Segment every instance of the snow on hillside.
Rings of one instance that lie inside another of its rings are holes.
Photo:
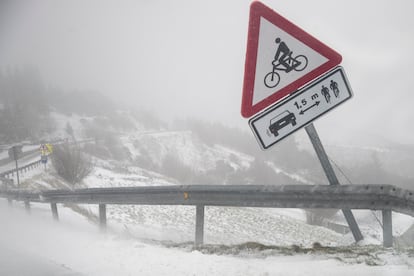
[[[217,161],[222,160],[230,160],[232,168],[238,169],[241,167],[248,167],[253,158],[247,155],[227,148],[219,145],[208,146],[197,138],[191,131],[161,131],[159,132],[149,132],[137,133],[132,136],[123,136],[122,140],[134,157],[139,156],[143,149],[149,155],[153,157],[156,164],[160,165],[163,159],[168,155],[172,155],[178,158],[185,165],[197,171],[206,171],[214,168]]]
[[[414,173],[412,169],[412,165],[414,162],[413,150],[409,149],[384,148],[374,147],[367,147],[345,146],[331,145],[326,147],[339,164],[354,164],[354,166],[358,166],[370,164],[374,164],[381,167],[386,171],[405,178],[414,178]]]
[[[86,116],[73,113],[68,115],[56,112],[51,112],[50,115],[55,125],[54,131],[47,136],[49,137],[44,137],[43,140],[52,140],[70,138],[66,130],[68,124],[73,128],[74,136],[78,139],[82,139],[87,138],[85,132],[85,128],[94,127],[105,129],[105,131],[115,132],[121,135],[123,126],[119,125],[119,121],[124,121],[129,127],[138,131],[145,131],[145,127],[128,112],[120,111],[115,111],[112,115],[112,117],[108,117],[103,115],[99,116]]]
[[[267,163],[276,173],[280,173],[303,184],[314,184],[313,182],[307,179],[303,176],[299,174],[295,173],[291,173],[287,172],[282,169],[277,167],[274,163],[270,162],[267,162]]]
[[[321,135],[321,140],[328,155],[334,162],[342,167],[346,167],[350,170],[368,165],[380,167],[385,171],[394,175],[399,176],[404,179],[414,179],[414,171],[411,169],[414,162],[414,149],[412,145],[405,145],[387,141],[380,141],[379,137],[373,135],[368,132],[361,132],[358,139],[349,140],[345,139],[341,142],[333,140],[325,139],[330,137],[325,137]],[[295,138],[300,148],[314,154],[314,150],[305,131],[300,131],[295,134]]]
[[[371,211],[355,211],[357,220],[366,239],[359,245],[343,253],[335,252],[331,254],[324,252],[305,254],[298,253],[295,248],[310,248],[315,244],[326,246],[348,246],[354,243],[351,233],[343,235],[323,227],[307,224],[304,211],[296,209],[279,209],[216,207],[207,206],[205,216],[205,241],[208,245],[195,252],[191,245],[194,238],[195,206],[154,206],[108,205],[107,210],[109,234],[101,237],[95,233],[86,235],[83,242],[89,246],[82,245],[82,250],[97,266],[92,267],[83,260],[71,258],[52,245],[51,254],[42,254],[45,258],[90,275],[128,275],[132,274],[153,275],[251,275],[287,275],[332,275],[332,270],[337,275],[348,275],[356,270],[366,275],[379,275],[383,273],[406,273],[414,264],[408,260],[411,253],[405,253],[383,250],[374,247],[364,248],[363,244],[382,244],[382,229]],[[117,187],[171,185],[183,184],[176,179],[157,171],[139,166],[134,160],[144,155],[149,156],[159,167],[168,155],[173,155],[182,163],[198,172],[206,172],[215,168],[217,162],[223,161],[235,170],[248,169],[254,160],[252,156],[221,145],[204,143],[192,131],[172,131],[138,128],[119,134],[121,143],[129,153],[129,157],[123,160],[94,157],[95,169],[78,187]],[[32,189],[69,188],[48,163],[48,168],[39,167],[29,173],[23,174],[22,187]],[[59,206],[60,215],[66,227],[65,217],[76,218],[70,221],[70,227],[78,227],[79,214],[94,221],[98,215],[98,207],[94,205],[82,205],[78,207]],[[414,223],[413,218],[394,213],[394,235],[398,236]],[[276,172],[300,183],[313,184],[304,175],[283,170],[271,162],[266,161],[267,165]],[[82,121],[93,119],[73,115],[69,118],[59,114],[62,127],[68,122],[74,127],[76,135],[81,135]],[[48,205],[34,204],[43,216],[50,216]],[[332,220],[337,223],[347,225],[339,212]],[[65,247],[75,250],[70,242],[64,242]],[[367,264],[377,266],[386,270],[369,268]],[[36,251],[40,244],[34,244],[31,250]],[[249,244],[246,248],[240,249],[240,244]],[[308,268],[296,267],[298,263]],[[327,270],[321,270],[319,266],[324,266]],[[79,224],[86,224],[81,218]],[[65,237],[72,240],[66,232]],[[275,249],[275,245],[283,248]],[[315,271],[308,269],[313,266]]]
[[[87,177],[83,182],[86,187],[122,187],[145,186],[157,186],[172,185],[177,184],[167,178],[153,172],[136,167],[127,167],[125,172],[117,172],[115,167],[111,169],[107,167],[102,167],[96,166],[92,174]]]
[[[350,244],[353,240],[322,227],[307,225],[304,210],[289,210],[245,208],[222,208],[206,207],[206,241],[210,243],[219,243],[230,244],[251,241],[258,241],[264,243],[285,245],[294,244],[308,246],[316,242],[326,245]],[[173,155],[181,162],[196,171],[203,172],[213,169],[218,161],[226,162],[235,170],[249,167],[254,160],[253,157],[222,145],[213,144],[208,145],[201,140],[192,131],[174,131],[145,129],[141,124],[126,113],[122,113],[133,121],[135,126],[141,126],[119,135],[122,145],[126,147],[130,154],[130,161],[144,154],[149,155],[153,162],[160,166],[167,155]],[[192,239],[194,228],[194,207],[149,206],[109,206],[108,211],[108,219],[113,222],[113,227],[127,231],[139,237],[160,240],[168,240],[184,242]],[[182,184],[178,180],[146,168],[141,167],[127,160],[105,160],[95,157],[95,169],[83,182],[81,187],[117,187],[171,185]],[[363,229],[374,239],[373,243],[381,243],[381,230],[377,221],[372,219],[372,215],[361,212],[359,216]],[[60,121],[61,128],[65,127],[66,122],[73,124],[75,133],[80,134],[83,126],[82,122],[94,119],[75,115],[67,116],[55,113],[55,120]],[[44,189],[48,187],[55,188],[61,184],[53,174],[53,170],[49,163],[49,170],[45,172],[39,171],[44,177],[34,177],[35,185]],[[300,183],[313,184],[306,177],[298,173],[287,172],[271,162],[266,162],[274,171]],[[401,228],[395,227],[399,235],[412,224],[412,220],[406,219]],[[346,225],[342,215],[339,213],[332,221]],[[89,211],[97,215],[97,208],[88,206]],[[48,182],[56,184],[50,186]]]

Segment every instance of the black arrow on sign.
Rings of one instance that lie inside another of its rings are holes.
[[[314,104],[305,109],[300,111],[299,114],[302,115],[308,110],[314,107],[319,105],[320,101],[316,101]]]

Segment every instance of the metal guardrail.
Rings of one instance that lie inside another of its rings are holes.
[[[39,199],[42,198],[38,192],[25,191],[19,190],[15,189],[17,190],[10,190],[4,191],[6,190],[0,190],[0,196],[4,197],[10,200],[22,201],[25,202],[45,202]]]
[[[0,190],[0,197],[5,197],[9,199],[27,202],[43,202],[51,204],[53,216],[57,218],[57,203],[99,204],[100,223],[103,228],[106,224],[106,204],[155,205],[196,205],[196,245],[203,243],[204,215],[204,206],[261,207],[315,209],[322,208],[383,210],[383,216],[384,246],[392,246],[392,227],[391,212],[394,211],[409,215],[414,217],[414,192],[389,185],[339,185],[335,186],[319,185],[294,185],[274,186],[252,185],[183,185],[178,186],[127,187],[115,188],[98,188],[67,190],[51,190],[39,192],[33,192],[18,190]]]
[[[37,160],[37,161],[32,162],[23,166],[18,168],[19,172],[23,172],[29,170],[38,166],[41,164],[41,160]],[[0,173],[0,177],[2,177],[6,178],[11,175],[12,177],[15,172],[16,174],[16,168],[9,170]]]
[[[19,157],[19,159],[20,159],[29,155],[36,153],[36,152],[40,154],[40,152],[39,148],[38,148],[23,152],[22,153]],[[19,168],[19,171],[22,171],[32,167],[33,165],[37,165],[40,164],[41,160],[37,160],[39,161],[36,161],[26,165]],[[78,144],[87,143],[95,141],[95,139],[89,138],[90,139],[85,139],[74,142],[69,142],[72,144]],[[0,165],[3,165],[11,162],[15,162],[13,158],[8,157],[0,160]],[[16,172],[16,169],[13,169],[0,173],[0,177],[10,175],[14,175],[12,174]],[[67,139],[59,139],[61,140],[56,140],[50,143],[53,143],[53,145],[57,145],[65,143],[67,143]],[[38,145],[42,144],[40,141]]]
[[[189,185],[185,186],[132,187],[128,188],[104,188],[82,189],[70,191],[60,190],[46,191],[41,194],[43,201],[59,203],[114,204],[168,205],[197,205],[251,207],[300,208],[334,208],[367,209],[376,210],[391,209],[414,217],[414,199],[413,192],[405,190],[389,185],[347,185],[335,186],[319,185],[315,186],[303,185],[270,186],[252,185]]]

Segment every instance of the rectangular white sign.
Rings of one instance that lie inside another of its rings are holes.
[[[342,67],[337,68],[303,88],[284,101],[273,106],[267,110],[251,119],[249,123],[260,145],[263,149],[267,149],[284,138],[311,122],[352,97],[352,92],[344,71]]]

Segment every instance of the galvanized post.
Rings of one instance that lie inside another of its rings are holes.
[[[196,213],[195,240],[195,245],[196,247],[203,244],[204,236],[204,216],[205,206],[203,205],[196,205]]]
[[[24,203],[25,205],[25,209],[27,213],[30,213],[30,202],[29,201],[25,201]]]
[[[7,196],[8,206],[11,207],[12,205],[12,199],[8,197]],[[7,179],[5,182],[5,186],[6,192],[8,189],[8,185],[9,181]]]
[[[388,248],[393,246],[392,224],[392,210],[388,209],[389,210],[382,210],[383,233],[383,246]]]
[[[310,139],[326,175],[331,186],[332,185],[340,185],[340,184],[333,169],[328,157],[321,142],[317,132],[312,122],[311,124],[305,127],[305,129]],[[353,235],[356,242],[357,242],[363,239],[363,237],[358,225],[353,215],[351,210],[343,209],[342,211],[345,217]]]
[[[106,229],[107,222],[106,213],[106,205],[104,204],[99,204],[99,221],[100,229],[103,231],[107,230]]]
[[[20,182],[19,175],[19,171],[17,159],[15,159],[16,172],[17,180],[17,188],[20,188]]]
[[[51,207],[53,218],[54,220],[58,221],[59,219],[57,205],[56,203],[51,203]]]
[[[17,148],[17,146],[13,146],[12,148],[14,160],[15,160],[16,171],[17,179],[17,188],[21,188],[19,187],[20,185],[19,173],[18,160],[17,162],[18,158],[18,153],[19,155]]]

